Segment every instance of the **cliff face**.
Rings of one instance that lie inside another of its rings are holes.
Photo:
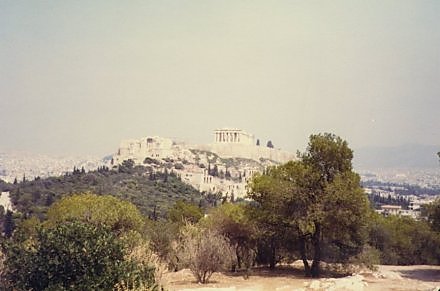
[[[247,189],[247,183],[254,174],[262,172],[267,167],[284,163],[295,158],[293,154],[277,149],[240,143],[215,143],[203,145],[192,145],[176,142],[167,138],[154,136],[142,138],[138,140],[130,140],[122,141],[117,152],[113,157],[113,165],[117,165],[130,158],[137,164],[151,167],[152,171],[174,171],[185,182],[193,186],[200,191],[204,192],[219,193],[232,199],[245,197]]]

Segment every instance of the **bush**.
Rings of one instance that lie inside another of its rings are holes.
[[[5,276],[12,286],[21,290],[90,290],[111,289],[118,281],[123,272],[123,245],[110,230],[81,222],[68,222],[49,229],[40,228],[35,242],[24,242],[19,241],[11,242],[6,246],[6,252],[7,258],[5,262],[6,272]]]
[[[212,231],[199,229],[196,227],[188,224],[182,231],[181,249],[178,255],[183,267],[189,268],[195,277],[197,281],[204,284],[207,283],[214,272],[225,270],[230,266],[233,260],[234,252],[226,238]]]
[[[174,166],[175,169],[178,170],[183,170],[184,168],[183,164],[181,163],[176,163]]]

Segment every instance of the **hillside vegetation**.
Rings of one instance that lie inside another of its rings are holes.
[[[154,173],[148,168],[139,166],[135,167],[130,162],[126,162],[117,169],[110,169],[103,167],[95,171],[86,172],[76,169],[71,173],[58,177],[40,178],[30,181],[24,181],[14,184],[3,184],[2,189],[10,191],[11,200],[16,209],[27,217],[34,216],[44,218],[48,208],[54,202],[67,195],[88,192],[99,194],[108,194],[131,202],[138,207],[142,214],[150,217],[165,216],[169,208],[179,200],[183,200],[197,204],[202,200],[201,194],[194,188],[180,181],[178,177],[172,173]]]

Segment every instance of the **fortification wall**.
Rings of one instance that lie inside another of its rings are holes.
[[[285,163],[291,160],[295,160],[295,155],[286,151],[266,147],[251,145],[240,144],[224,143],[213,143],[215,144],[202,145],[194,146],[194,148],[207,151],[213,152],[220,156],[224,158],[244,158],[256,160],[260,160],[261,158],[273,161],[280,163]]]

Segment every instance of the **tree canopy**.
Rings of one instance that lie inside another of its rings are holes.
[[[120,200],[112,196],[106,195],[84,194],[79,194],[68,196],[53,204],[48,211],[46,224],[55,225],[65,221],[77,220],[96,225],[105,226],[118,233],[134,230],[140,231],[142,229],[143,219],[139,211],[134,205],[129,202]]]
[[[324,257],[328,260],[346,260],[360,252],[366,239],[366,219],[369,212],[368,200],[360,186],[360,177],[352,171],[352,151],[348,146],[347,142],[332,134],[326,133],[311,136],[306,152],[299,155],[299,160],[290,162],[281,166],[268,169],[264,175],[255,176],[250,186],[251,191],[249,197],[255,200],[258,204],[258,209],[272,227],[291,229],[295,230],[297,244],[307,274],[316,277],[320,275],[320,262]],[[312,267],[308,263],[309,254],[313,258]]]

